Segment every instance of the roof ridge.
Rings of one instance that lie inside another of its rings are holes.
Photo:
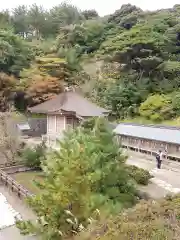
[[[132,123],[122,123],[124,122],[120,123],[117,125],[121,124],[122,125],[127,125],[136,126],[143,127],[156,128],[165,129],[180,130],[180,126],[175,126],[161,125],[150,124],[146,124]]]
[[[117,134],[124,135],[126,136],[144,139],[147,139],[160,142],[166,142],[180,145],[180,128],[174,127],[160,127],[162,126],[159,127],[155,125],[151,125],[125,124],[120,124],[115,128],[114,133]]]
[[[61,104],[61,108],[67,100],[67,93],[69,92],[65,91],[61,93],[62,97]],[[59,110],[60,110],[60,109],[59,108]]]

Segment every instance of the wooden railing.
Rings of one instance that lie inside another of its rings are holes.
[[[10,187],[11,190],[17,193],[18,197],[22,197],[24,198],[29,197],[34,195],[32,194],[26,189],[21,185],[17,183],[14,179],[4,172],[5,171],[0,170],[0,181],[4,183],[6,185],[4,186]]]
[[[20,164],[20,163],[16,161],[17,162],[8,162],[0,163],[0,168],[11,167],[15,166],[19,166]]]

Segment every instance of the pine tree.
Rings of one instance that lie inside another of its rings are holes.
[[[91,129],[80,127],[75,130],[71,130],[65,134],[63,141],[60,144],[60,150],[49,153],[43,166],[43,170],[45,174],[45,179],[43,184],[39,184],[41,191],[39,195],[29,199],[29,204],[36,214],[38,218],[38,223],[26,222],[18,222],[18,226],[23,233],[35,233],[40,235],[45,239],[64,239],[78,233],[78,232],[87,227],[88,223],[96,209],[103,211],[107,209],[111,212],[114,210],[119,210],[123,207],[131,205],[136,200],[135,193],[136,191],[129,176],[125,166],[125,161],[126,157],[123,155],[114,139],[112,132],[107,127],[107,123],[102,118],[96,120]]]
[[[80,133],[82,132],[78,129],[74,132],[70,132],[66,134],[64,141],[60,143],[61,149],[59,152],[55,151],[50,153],[47,157],[46,164],[42,167],[45,174],[44,184],[38,184],[41,190],[40,194],[32,198],[28,199],[28,203],[38,217],[38,223],[28,222],[18,222],[17,225],[20,229],[22,234],[34,233],[43,237],[43,239],[48,239],[58,240],[77,233],[82,229],[87,226],[89,220],[96,208],[99,204],[94,202],[96,198],[91,189],[91,176],[87,173],[90,166],[89,156],[87,153],[86,149],[91,149],[91,143],[89,141],[90,136]]]
[[[89,135],[91,131],[96,139],[95,141],[94,148],[92,152],[95,152],[97,157],[94,164],[91,166],[93,167],[92,172],[96,173],[97,172],[100,174],[99,179],[96,183],[96,191],[102,194],[108,198],[111,203],[113,207],[117,208],[116,211],[121,210],[118,208],[129,206],[135,203],[136,199],[136,189],[134,185],[133,181],[129,176],[126,165],[125,165],[127,157],[123,154],[122,149],[117,142],[115,137],[110,127],[108,122],[103,118],[99,118],[94,121],[94,126],[92,130],[93,120],[86,122],[84,125],[86,132],[89,127]]]

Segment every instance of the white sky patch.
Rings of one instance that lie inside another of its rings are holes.
[[[11,205],[7,202],[7,200],[4,195],[0,193],[0,229],[1,229],[11,226],[15,224],[15,217],[20,217],[20,214],[13,209]]]
[[[85,0],[66,0],[66,2],[75,5],[79,8],[83,10],[86,9],[94,9],[98,11],[98,12],[101,16],[112,13],[116,10],[120,8],[123,4],[126,4],[131,3],[129,4],[135,5],[143,9],[144,10],[154,10],[164,8],[169,8],[174,7],[172,6],[179,3],[179,1],[177,0],[166,1],[164,0],[157,0],[159,1],[153,0],[149,1],[145,0],[113,0],[109,1],[99,0],[93,0],[89,1]],[[1,1],[0,8],[1,9],[12,9],[18,6],[23,4],[28,5],[35,3],[38,5],[42,5],[43,7],[48,9],[65,1],[63,0],[53,0],[49,1],[39,0],[18,0],[14,1],[10,0],[5,0],[7,1]]]

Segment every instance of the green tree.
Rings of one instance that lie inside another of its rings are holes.
[[[171,102],[170,96],[160,95],[156,95],[158,94],[150,96],[149,96],[146,101],[142,103],[139,109],[139,111],[140,115],[144,117],[153,121],[160,121],[169,119],[174,115],[173,108]]]
[[[104,39],[104,33],[105,25],[101,20],[97,20],[99,21],[92,19],[94,20],[85,21],[85,22],[81,24],[77,24],[63,28],[60,34],[57,38],[57,49],[74,47],[76,45],[80,46],[80,53],[90,53],[96,51],[100,46]]]
[[[136,115],[138,111],[137,110],[142,100],[142,96],[140,91],[138,90],[136,86],[130,83],[128,84],[123,84],[120,79],[108,85],[106,89],[102,86],[100,89],[99,97],[101,98],[101,102],[103,102],[103,105],[110,109],[111,113],[110,113],[114,118],[118,119],[122,119],[128,117],[132,117]]]
[[[108,19],[108,22],[114,23],[119,25],[119,27],[124,27],[122,28],[128,29],[132,28],[132,26],[136,25],[137,21],[138,23],[138,17],[139,19],[141,12],[142,14],[142,10],[133,5],[129,4],[124,4],[120,9],[115,11],[115,13],[111,14]]]
[[[13,24],[12,19],[8,10],[4,11],[1,11],[0,14],[0,29],[9,30],[13,30]]]
[[[35,4],[33,4],[30,8],[28,12],[28,22],[31,27],[31,30],[34,31],[36,38],[39,39],[42,37],[42,33],[46,23],[46,13],[43,7],[41,6],[39,6]]]
[[[84,227],[88,225],[88,218],[90,218],[92,213],[97,205],[94,205],[94,201],[92,197],[91,182],[91,178],[86,172],[89,167],[88,156],[84,154],[81,144],[83,142],[87,142],[88,136],[85,136],[80,133],[76,132],[78,135],[78,140],[70,138],[73,136],[67,136],[61,146],[61,151],[51,153],[47,159],[47,164],[43,168],[46,175],[45,182],[39,187],[42,189],[42,193],[38,196],[34,197],[29,200],[29,204],[37,215],[39,220],[37,223],[23,222],[19,222],[18,226],[24,234],[30,232],[38,234],[44,239],[62,239],[76,234]],[[49,161],[51,158],[51,164]]]
[[[180,93],[178,92],[176,92],[172,94],[172,106],[174,111],[177,116],[179,116],[180,114]]]
[[[18,226],[24,234],[31,233],[39,234],[44,239],[63,239],[67,237],[71,237],[76,234],[84,228],[88,226],[88,222],[96,209],[104,209],[112,211],[115,207],[116,211],[123,207],[132,205],[136,200],[136,190],[127,170],[126,171],[125,162],[126,158],[121,152],[113,137],[112,132],[107,127],[107,123],[102,119],[98,119],[94,125],[93,130],[80,128],[65,134],[64,139],[60,144],[60,150],[49,154],[43,168],[46,177],[43,183],[38,185],[41,189],[41,193],[35,197],[29,199],[29,206],[34,210],[39,220],[36,223],[32,222],[17,222]]]
[[[15,33],[21,34],[22,36],[26,38],[27,36],[28,31],[29,29],[28,22],[28,18],[27,13],[28,15],[28,10],[26,6],[25,5],[21,5],[13,9],[13,22]]]
[[[54,30],[56,34],[60,32],[61,27],[64,27],[68,25],[74,24],[79,22],[83,19],[83,15],[80,12],[78,8],[70,4],[64,3],[63,3],[59,5],[54,7],[50,10],[50,18],[52,23],[52,27]]]
[[[99,16],[96,10],[92,9],[93,10],[86,10],[82,12],[83,15],[86,20],[93,19],[93,18],[97,18]]]
[[[30,63],[30,62],[33,58],[33,55],[30,48],[22,39],[10,32],[6,31],[0,30],[0,70],[6,73],[13,74],[16,76],[19,76],[20,71],[24,68],[28,67]]]

